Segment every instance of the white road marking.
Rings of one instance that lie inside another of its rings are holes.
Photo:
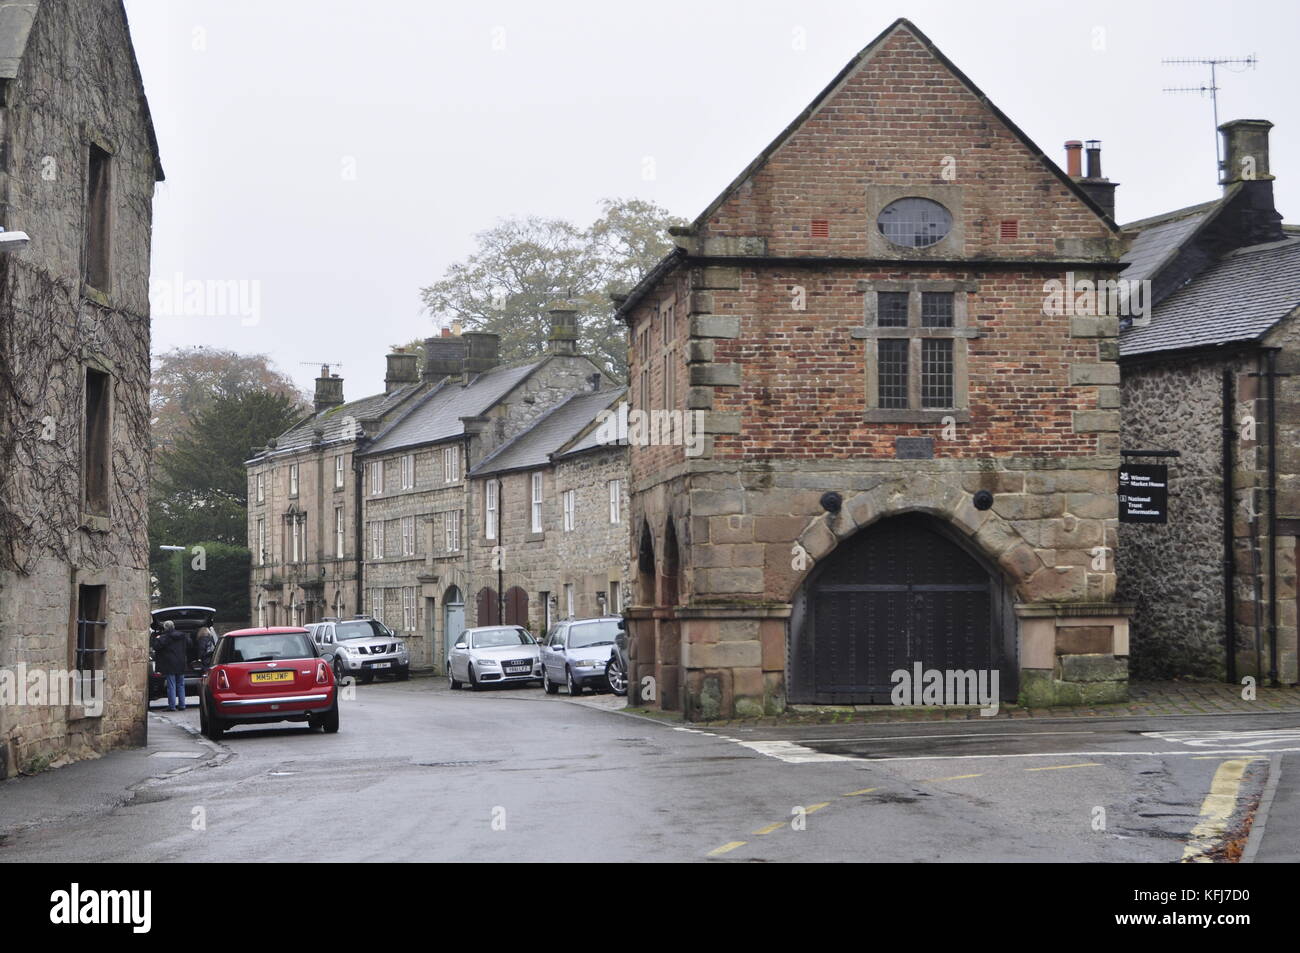
[[[848,756],[819,752],[795,743],[786,741],[760,741],[750,742],[731,739],[741,746],[748,748],[760,754],[790,763],[803,763],[837,761],[856,761],[861,759]]]
[[[861,758],[853,759],[861,762],[872,763],[913,761],[957,760],[1027,758],[1068,757],[1154,757],[1191,756],[1195,752],[1186,750],[1172,750],[1170,751],[1088,751],[999,754],[925,756],[874,758]],[[1233,755],[1252,754],[1257,752],[1231,748],[1209,753],[1223,755]],[[1300,748],[1273,749],[1284,752],[1300,752]]]
[[[868,757],[819,751],[806,745],[818,743],[837,744],[873,741],[883,742],[929,740],[957,737],[987,738],[1087,734],[1105,734],[1096,730],[1008,733],[986,733],[982,732],[844,739],[808,739],[802,743],[784,740],[750,741],[685,727],[674,727],[674,730],[723,738],[762,755],[793,764],[850,761],[875,763],[913,761],[977,760],[1023,758],[1163,757],[1255,754],[1262,751],[1286,753],[1300,752],[1300,747],[1266,747],[1286,742],[1300,742],[1300,729],[1248,731],[1211,731],[1145,732],[1144,737],[1180,743],[1189,747],[1177,750],[1111,751],[1058,751],[1035,753]],[[1226,744],[1230,746],[1208,750],[1203,745]]]
[[[1263,750],[1276,750],[1265,746],[1280,744],[1300,744],[1300,728],[1229,731],[1221,730],[1144,732],[1142,736],[1198,747],[1220,746],[1229,745],[1240,749]]]
[[[1049,736],[1057,735],[1092,734],[1099,733],[1094,730],[1073,730],[1069,731],[989,732],[960,732],[924,735],[883,736],[854,738],[824,738],[802,739],[802,744],[825,743],[847,743],[870,742],[909,741],[919,739],[932,739],[973,737],[980,738]]]

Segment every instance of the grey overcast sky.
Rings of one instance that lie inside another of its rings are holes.
[[[1217,196],[1211,103],[1199,94],[1162,94],[1162,87],[1207,85],[1209,67],[1160,65],[1163,58],[1258,55],[1255,70],[1220,73],[1220,119],[1270,119],[1277,204],[1289,222],[1300,221],[1300,135],[1295,99],[1300,87],[1300,4],[1287,0],[1236,5],[1220,2],[1014,2],[926,0],[661,0],[638,4],[581,0],[457,2],[402,0],[126,0],[167,176],[155,199],[153,277],[161,296],[174,281],[241,281],[261,296],[231,316],[186,316],[175,302],[154,308],[154,351],[198,344],[267,354],[307,390],[317,370],[300,362],[340,362],[349,400],[381,390],[387,346],[435,333],[433,318],[423,313],[417,291],[473,249],[473,235],[503,217],[529,214],[591,222],[603,197],[641,197],[693,219],[861,48],[898,16],[908,16],[1059,165],[1065,139],[1102,139],[1104,172],[1118,182],[1118,217],[1122,223]]]

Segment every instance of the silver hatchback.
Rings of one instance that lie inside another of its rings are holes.
[[[584,689],[607,690],[611,688],[606,672],[621,625],[621,618],[616,616],[589,619],[560,621],[551,631],[541,649],[543,686],[548,694],[555,694],[562,684],[571,696],[581,695]]]
[[[451,689],[459,689],[464,682],[476,690],[487,684],[541,680],[542,676],[538,643],[527,630],[518,626],[486,626],[464,630],[450,652],[447,665]]]

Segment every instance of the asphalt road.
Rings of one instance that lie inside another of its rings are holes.
[[[1199,823],[1212,783],[1226,762],[1243,762],[1226,827],[1230,830],[1259,794],[1269,751],[1300,746],[1295,714],[1123,720],[815,726],[710,732],[617,712],[611,695],[569,700],[522,687],[451,692],[442,678],[358,686],[355,699],[343,703],[341,732],[329,736],[292,725],[235,729],[218,746],[175,731],[175,724],[197,731],[197,709],[151,715],[155,736],[170,730],[194,750],[152,751],[153,760],[173,758],[186,769],[139,788],[125,801],[16,829],[0,840],[0,861],[434,861],[438,860],[775,861],[1180,861]],[[23,797],[40,799],[64,772],[104,772],[112,757],[21,781]],[[6,794],[0,785],[0,832]]]

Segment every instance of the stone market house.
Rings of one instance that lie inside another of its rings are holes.
[[[473,534],[479,543],[470,552],[470,574],[480,585],[475,604],[478,625],[505,623],[523,625],[540,638],[559,619],[593,617],[620,613],[629,584],[627,447],[622,442],[603,440],[601,426],[605,414],[616,416],[626,388],[607,388],[572,395],[470,470],[470,497],[492,504]]]
[[[528,429],[539,418],[571,395],[610,384],[593,361],[577,353],[576,311],[567,304],[552,306],[549,353],[536,361],[501,367],[496,334],[467,333],[461,339],[431,338],[426,344],[426,375],[438,383],[369,442],[358,458],[366,473],[363,521],[363,609],[409,638],[413,667],[444,667],[448,640],[484,617],[478,603],[496,608],[495,572],[489,582],[472,570],[480,552],[494,545],[483,538],[486,499],[470,492],[469,471],[492,452]],[[527,617],[526,597],[520,610]]]
[[[363,611],[360,587],[358,532],[362,481],[355,468],[358,444],[374,434],[433,383],[417,377],[417,355],[398,352],[388,355],[384,393],[345,403],[342,380],[324,365],[315,386],[314,411],[245,462],[248,475],[248,545],[251,553],[250,604],[254,626],[301,625],[330,616],[349,616]]]
[[[149,285],[152,197],[164,174],[123,5],[117,0],[32,0],[0,4],[0,226],[30,235],[30,245],[0,256],[0,632],[0,777],[145,742],[150,586],[146,529],[149,452],[150,320]],[[96,700],[70,691],[72,683],[103,685]],[[9,693],[35,687],[34,678],[48,694],[21,698]]]
[[[1225,157],[1220,198],[1125,226],[1137,235],[1125,256],[1124,277],[1150,281],[1154,307],[1149,322],[1134,322],[1121,333],[1124,448],[1178,451],[1175,459],[1133,458],[1134,463],[1168,465],[1168,523],[1123,523],[1120,527],[1120,594],[1136,604],[1132,635],[1134,669],[1146,677],[1194,676],[1296,683],[1296,553],[1300,534],[1300,307],[1300,228],[1284,225],[1274,205],[1267,120],[1239,120],[1221,125]]]
[[[1076,181],[1064,173],[910,22],[899,19],[868,45],[689,227],[674,230],[677,246],[618,306],[630,333],[630,379],[633,410],[698,412],[706,437],[696,456],[672,439],[630,440],[632,532],[638,584],[632,609],[633,699],[699,719],[778,712],[789,703],[888,703],[899,669],[997,672],[1002,696],[1036,705],[1121,699],[1127,691],[1128,608],[1115,602],[1116,472],[1119,459],[1117,320],[1105,313],[1063,313],[1050,307],[1049,283],[1114,278],[1122,249],[1105,182]]]

